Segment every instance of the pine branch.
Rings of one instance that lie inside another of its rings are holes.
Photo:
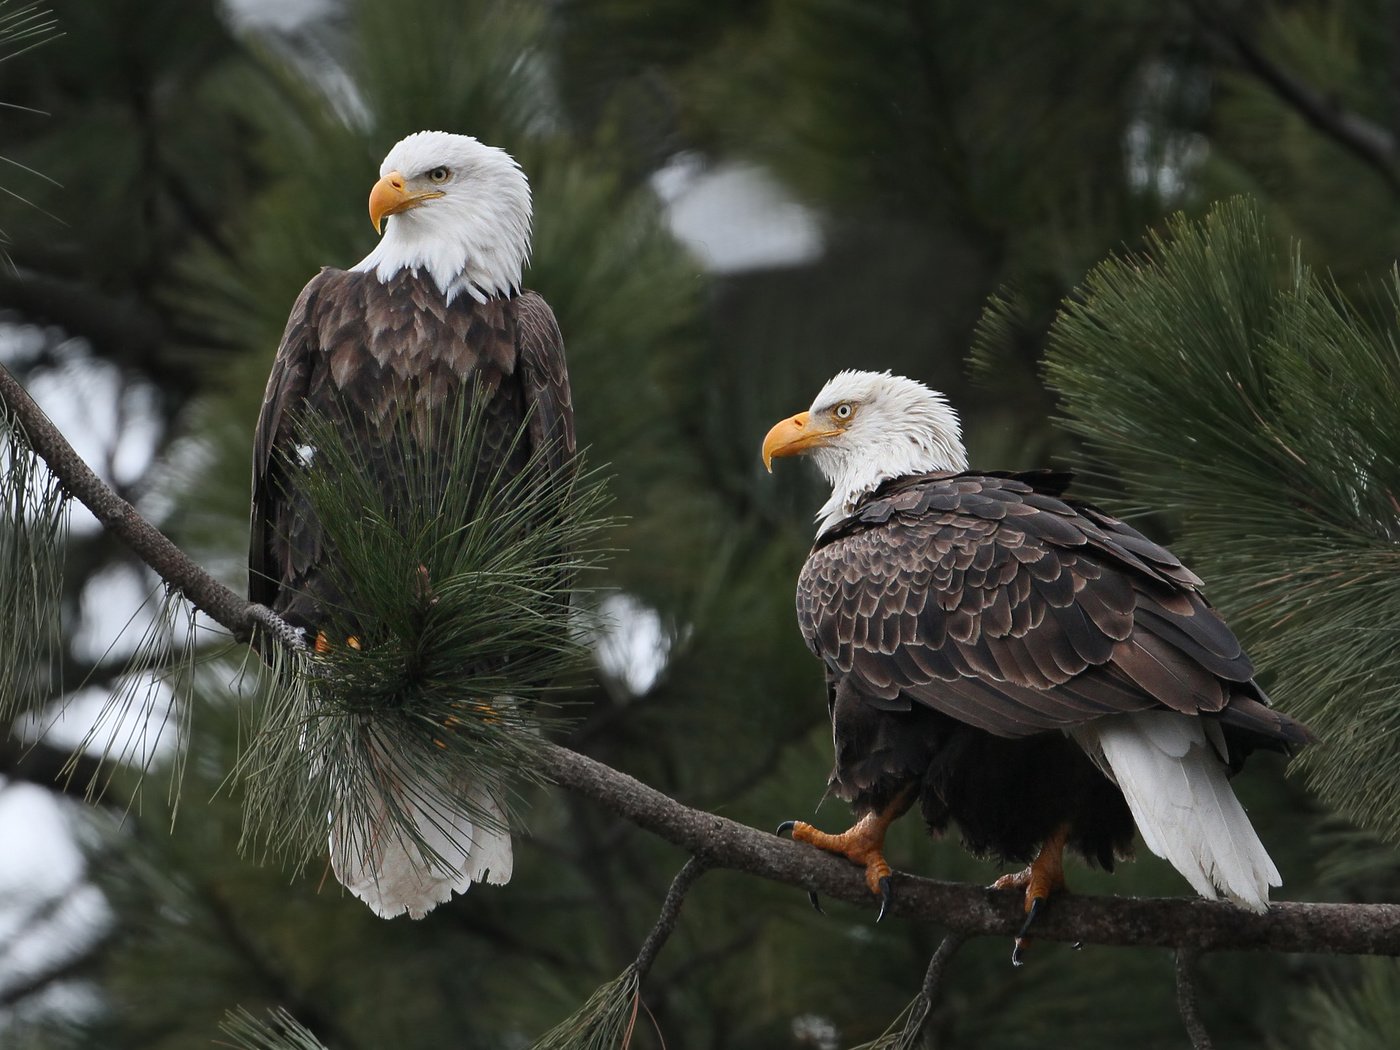
[[[1119,946],[1188,948],[1196,951],[1243,950],[1361,955],[1400,955],[1400,904],[1277,903],[1261,916],[1224,903],[1194,900],[1068,896],[1058,900],[1036,928],[1037,939]],[[558,785],[599,802],[614,813],[701,858],[709,866],[740,871],[874,909],[861,872],[837,858],[710,813],[693,809],[621,772],[557,744],[541,741],[539,774]],[[0,368],[0,396],[20,420],[34,448],[69,491],[121,537],[171,586],[180,589],[215,621],[244,637],[261,608],[238,597],[201,569],[95,476],[7,372]],[[1012,936],[1023,921],[1021,894],[900,874],[892,914],[933,922],[963,936]]]
[[[1193,950],[1182,948],[1176,952],[1175,972],[1178,1007],[1193,1050],[1212,1050],[1212,1043],[1200,1017],[1198,1008],[1197,971],[1197,957]]]
[[[643,944],[633,965],[640,977],[644,977],[649,971],[657,955],[675,929],[684,899],[695,882],[710,866],[698,856],[692,856],[682,868],[673,881],[664,900],[655,924]]]
[[[1118,946],[1188,947],[1198,951],[1249,950],[1360,955],[1400,955],[1400,904],[1277,903],[1261,916],[1226,903],[1183,898],[1070,897],[1061,898],[1036,928],[1036,939]],[[874,914],[875,904],[860,870],[835,857],[681,803],[619,771],[555,744],[544,749],[545,775],[559,785],[594,799],[615,813],[720,867],[755,875],[867,907]],[[1013,935],[1024,919],[1021,894],[898,874],[892,914],[927,921],[966,935]]]

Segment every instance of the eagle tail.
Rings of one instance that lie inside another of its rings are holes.
[[[395,762],[378,767],[392,782],[376,787],[374,803],[366,811],[340,813],[333,819],[330,836],[330,861],[336,878],[383,919],[405,913],[418,920],[456,893],[465,893],[475,881],[499,885],[509,882],[513,866],[512,844],[505,815],[496,792],[479,780],[444,784],[431,781]],[[413,831],[403,826],[411,820]]]
[[[1144,842],[1153,853],[1171,863],[1203,897],[1214,900],[1221,894],[1249,910],[1262,913],[1267,909],[1269,887],[1282,885],[1280,875],[1228,783],[1223,737],[1213,723],[1208,726],[1201,718],[1168,711],[1147,711],[1106,718],[1079,729],[1075,735],[1092,756],[1103,755],[1101,766],[1120,787]]]

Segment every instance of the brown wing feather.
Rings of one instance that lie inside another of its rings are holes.
[[[576,453],[574,414],[562,336],[553,312],[544,299],[534,292],[526,291],[514,300],[519,365],[527,403],[530,407],[529,430],[532,448],[544,450],[548,467],[552,472],[571,467]]]
[[[317,352],[315,327],[312,321],[313,308],[331,271],[323,270],[304,287],[293,307],[273,363],[254,436],[249,567],[249,600],[272,606],[284,578],[284,567],[291,561],[285,534],[275,526],[284,487],[280,457],[273,454],[287,447],[291,440],[291,419],[309,393],[313,356]]]
[[[798,581],[798,616],[806,640],[834,674],[851,679],[868,702],[888,710],[906,710],[916,702],[998,736],[1015,737],[1073,725],[1108,714],[1162,706],[1191,713],[1222,712],[1234,698],[1251,700],[1240,712],[1252,731],[1270,723],[1259,715],[1267,698],[1252,684],[1253,667],[1229,628],[1198,592],[1199,580],[1169,552],[1115,519],[1009,476],[933,475],[894,483],[864,503],[856,514],[820,539]],[[1301,743],[1296,733],[1273,736]]]

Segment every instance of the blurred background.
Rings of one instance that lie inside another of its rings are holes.
[[[839,368],[893,369],[942,388],[962,411],[974,464],[993,470],[1075,464],[1080,448],[1054,422],[1056,399],[1039,366],[1055,308],[1105,255],[1136,249],[1166,215],[1246,193],[1359,303],[1393,265],[1400,208],[1400,8],[1386,0],[1054,1],[979,4],[932,0],[72,0],[52,3],[61,35],[30,51],[11,38],[0,66],[0,362],[22,378],[91,465],[207,568],[243,589],[250,436],[274,350],[294,296],[321,265],[353,265],[375,242],[364,204],[383,154],[404,134],[429,127],[465,132],[511,151],[532,179],[537,207],[530,284],[553,304],[568,344],[580,440],[607,470],[622,524],[600,586],[609,618],[565,742],[692,804],[765,828],[792,816],[842,826],[844,807],[819,803],[832,757],[820,671],[797,634],[791,595],[823,493],[804,468],[764,475],[757,448],[770,423],[802,408]],[[166,631],[155,578],[77,509],[66,554],[63,659],[0,755],[0,1044],[21,1048],[178,1048],[209,1045],[227,1008],[284,1005],[331,1047],[524,1047],[633,959],[683,854],[561,791],[537,794],[509,887],[476,889],[418,921],[382,922],[316,871],[296,875],[240,857],[238,802],[223,785],[237,746],[240,664],[214,630],[195,633],[212,659],[179,691],[127,663],[144,635]],[[721,871],[701,880],[642,994],[668,1048],[838,1048],[875,1037],[915,994],[940,931],[836,904],[817,916],[800,891]],[[937,1046],[1184,1046],[1168,953],[1037,945],[1029,966],[1013,972],[1007,943],[986,939],[957,956],[931,1029]],[[1204,959],[1201,1009],[1218,1047],[1391,1046],[1400,987],[1393,963],[1228,953]],[[1293,899],[1397,899],[1395,851],[1337,817],[1279,762],[1260,755],[1237,785]],[[98,806],[82,802],[92,747],[69,782],[54,775],[106,704],[129,711],[117,749],[156,765],[137,798],[118,781]],[[924,834],[912,817],[891,833],[894,866],[932,877],[988,882],[1000,871]],[[1145,855],[1112,878],[1072,868],[1071,885],[1089,893],[1186,894],[1167,865]],[[968,365],[987,297],[1012,289],[1017,317]],[[178,736],[187,743],[179,819],[171,823]],[[648,1019],[632,1045],[662,1046]]]

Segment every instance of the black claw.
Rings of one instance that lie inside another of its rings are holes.
[[[813,890],[808,890],[808,899],[813,909],[819,914],[825,914],[820,904],[817,893]]]
[[[1025,939],[1031,927],[1040,914],[1046,902],[1045,898],[1037,897],[1032,899],[1031,906],[1017,935],[1017,941]]]
[[[775,833],[780,835],[786,832],[791,832],[797,822],[796,820],[784,820],[777,828]]]
[[[880,901],[880,909],[875,922],[879,923],[885,916],[893,900],[892,880],[890,876],[885,876],[879,879]]]
[[[1030,908],[1022,925],[1015,938],[1012,956],[1012,965],[1018,967],[1023,965],[1025,948],[1028,942],[1028,932],[1046,904],[1046,898],[1037,897],[1032,899]]]

